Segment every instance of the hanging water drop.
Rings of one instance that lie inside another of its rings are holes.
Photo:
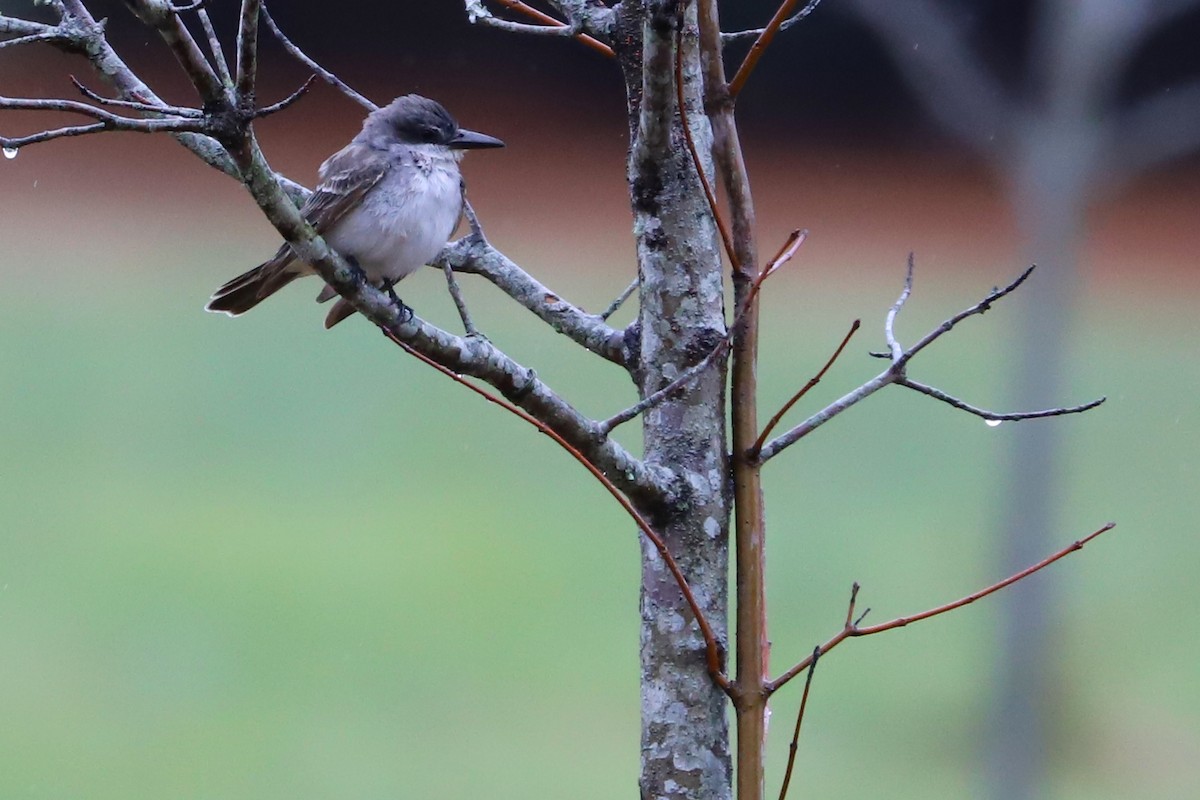
[[[987,426],[994,428],[1000,426],[1003,420],[995,419],[986,419],[985,422]]]
[[[15,158],[18,153],[18,148],[14,147],[5,146],[3,149],[3,154],[5,158],[10,160]]]

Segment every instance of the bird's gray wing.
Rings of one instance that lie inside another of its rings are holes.
[[[366,194],[384,177],[391,165],[386,156],[357,143],[352,143],[325,161],[319,171],[320,182],[301,208],[301,212],[318,233],[325,233],[349,211],[358,205]]]
[[[319,183],[301,207],[300,212],[319,234],[324,234],[339,220],[362,201],[363,197],[382,179],[391,165],[385,157],[358,143],[352,143],[324,161],[319,170]],[[285,242],[272,258],[262,266],[268,274],[282,274],[295,271],[288,269],[297,256],[290,246]]]

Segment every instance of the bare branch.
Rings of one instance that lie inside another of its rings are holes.
[[[635,278],[599,316],[603,320],[607,320],[621,308],[621,307],[636,290],[640,284],[640,278]]]
[[[611,47],[602,40],[609,38],[613,16],[612,9],[572,2],[553,3],[570,22],[563,22],[529,5],[521,0],[493,0],[497,3],[537,21],[535,26],[495,18],[487,8],[483,0],[465,0],[464,4],[470,22],[517,32],[544,35],[573,37],[592,49],[611,58],[615,55]]]
[[[261,7],[261,0],[242,0],[237,42],[237,94],[239,103],[246,107],[254,106],[255,87],[257,72],[258,24]]]
[[[318,76],[312,75],[301,86],[290,95],[277,103],[255,110],[251,117],[256,119],[267,116],[283,110],[290,106],[306,94]]]
[[[893,384],[901,384],[959,408],[994,421],[1027,419],[1083,412],[1104,403],[1104,397],[1079,406],[1057,408],[1041,411],[999,414],[974,407],[941,391],[912,380],[907,375],[907,363],[924,348],[951,330],[960,322],[968,317],[986,312],[995,301],[1008,295],[1024,283],[1035,267],[1031,266],[1006,287],[993,289],[983,300],[951,317],[923,337],[912,347],[905,349],[897,342],[894,332],[895,320],[911,293],[913,274],[913,262],[910,256],[904,287],[897,301],[888,312],[885,324],[885,334],[891,351],[885,354],[871,353],[876,356],[890,359],[890,366],[882,373],[836,401],[762,447],[758,454],[759,463],[765,462],[830,420],[886,386]]]
[[[767,26],[759,32],[757,37],[736,73],[728,85],[728,95],[734,99],[738,95],[767,48],[786,22],[791,24],[808,15],[816,8],[821,0],[809,0],[802,10],[789,19],[798,0],[783,0]]]
[[[994,412],[971,405],[936,388],[905,377],[896,380],[897,384],[914,390],[996,424],[1007,421],[1016,421],[1080,413],[1099,406],[1107,400],[1105,396],[1084,404],[1068,407],[1057,407],[1040,411],[1005,413]]]
[[[209,124],[206,120],[190,117],[126,118],[88,104],[76,101],[55,99],[36,99],[0,97],[0,109],[11,110],[58,111],[82,114],[98,120],[96,123],[45,130],[21,137],[0,137],[0,146],[11,149],[54,139],[107,131],[132,131],[144,133],[167,132],[206,132]]]
[[[192,11],[202,11],[207,1],[208,0],[195,0],[194,2],[181,6],[177,6],[170,3],[171,9],[174,13],[180,13]]]
[[[447,265],[458,272],[481,275],[514,300],[548,324],[551,328],[592,352],[621,366],[626,366],[624,337],[622,332],[609,326],[598,316],[588,314],[565,300],[526,272],[481,237],[472,235],[453,242],[433,261],[433,265],[444,269]]]
[[[145,103],[136,101],[107,98],[100,95],[83,85],[73,74],[68,77],[83,96],[102,104],[155,114],[165,114],[183,117],[203,118],[204,114],[201,110],[187,107],[162,105],[154,103]]]
[[[265,4],[261,5],[261,17],[273,34],[289,54],[310,68],[329,84],[363,107],[370,111],[378,110],[378,106],[367,98],[356,91],[331,72],[322,67],[314,60],[307,55],[282,32],[271,16]]]
[[[11,39],[0,41],[0,49],[25,44],[40,42],[57,42],[64,41],[66,37],[56,29],[51,29],[46,31],[21,36]]]
[[[714,632],[677,562],[662,538],[609,477],[592,461],[550,426],[514,405],[467,381],[460,375],[419,351],[384,327],[383,334],[407,352],[440,372],[532,425],[555,441],[592,474],[631,517],[641,532],[653,545],[666,564],[696,620],[705,643],[707,668],[714,682],[728,693],[730,689],[730,681],[724,670],[723,649],[717,640]]]
[[[507,20],[489,15],[477,16],[472,17],[472,23],[486,27],[491,27],[510,32],[564,38],[571,38],[577,36],[581,29],[578,22],[553,25],[547,25],[523,23]]]
[[[749,39],[757,39],[768,29],[759,28],[733,32],[722,32],[721,37],[722,44],[728,44]],[[819,4],[821,0],[810,0],[804,7],[779,25],[778,32],[784,32],[808,16]]]
[[[768,691],[773,693],[810,666],[814,660],[824,655],[846,639],[872,635],[902,627],[949,612],[970,604],[1017,582],[1045,568],[1066,556],[1081,549],[1094,539],[1115,527],[1115,523],[1110,522],[1088,535],[1072,543],[1042,560],[1004,579],[957,600],[908,616],[900,617],[873,626],[859,627],[857,622],[847,623],[842,630],[818,648],[809,656],[768,684]]]

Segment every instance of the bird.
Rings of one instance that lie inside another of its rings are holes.
[[[464,204],[464,184],[458,164],[467,150],[504,147],[501,139],[462,128],[439,102],[409,93],[368,114],[360,131],[348,145],[323,162],[318,171],[319,183],[299,211],[332,248],[360,270],[372,284],[391,293],[395,283],[430,262],[446,244],[460,221]],[[316,274],[285,242],[271,259],[226,282],[213,293],[205,309],[238,317],[299,277]],[[327,329],[355,313],[352,304],[340,298],[325,319]],[[317,297],[318,303],[337,297],[337,291],[327,284]]]

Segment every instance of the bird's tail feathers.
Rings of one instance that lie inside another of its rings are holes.
[[[231,316],[239,316],[254,307],[304,273],[296,268],[294,256],[286,245],[274,258],[230,280],[216,290],[204,308],[209,311],[225,313]]]

